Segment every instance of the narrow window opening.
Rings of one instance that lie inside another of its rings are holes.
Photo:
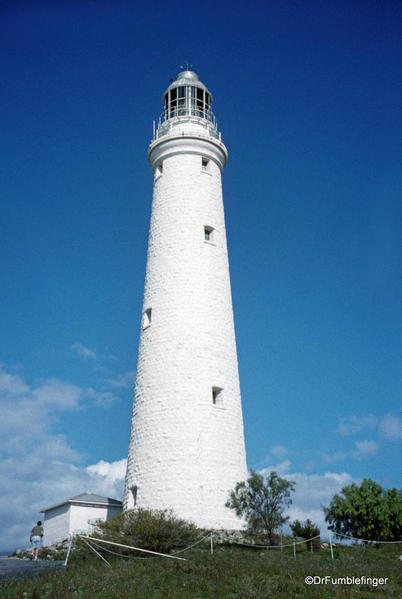
[[[133,497],[134,505],[133,503],[134,507],[135,507],[137,503],[137,497],[138,489],[137,485],[133,485],[130,489],[131,492]]]
[[[142,327],[143,329],[149,326],[150,326],[151,323],[152,309],[150,308],[146,310],[145,311],[143,314]]]
[[[212,387],[212,401],[213,405],[221,405],[223,401],[223,389],[219,387]]]
[[[209,160],[206,158],[202,157],[202,169],[203,171],[207,171],[208,170]]]
[[[155,169],[154,173],[155,177],[157,177],[163,173],[163,163],[160,163],[159,165],[155,167]]]
[[[214,229],[210,226],[204,226],[204,240],[209,242],[213,242],[214,240]]]

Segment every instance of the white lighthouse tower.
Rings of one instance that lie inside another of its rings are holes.
[[[180,73],[163,95],[164,111],[157,124],[148,154],[154,177],[153,198],[132,423],[124,499],[124,510],[140,507],[153,508],[172,508],[177,516],[191,520],[201,526],[217,528],[240,528],[242,524],[225,505],[229,492],[237,482],[247,478],[243,425],[221,183],[221,174],[227,160],[227,153],[211,109],[212,95],[194,72],[187,70]]]

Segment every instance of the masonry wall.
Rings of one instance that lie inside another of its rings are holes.
[[[117,507],[101,507],[80,505],[76,505],[68,503],[50,510],[45,513],[44,528],[44,536],[43,543],[45,547],[62,541],[68,538],[73,533],[79,530],[90,532],[93,527],[89,525],[88,520],[95,519],[108,520],[121,512],[121,508]]]
[[[43,542],[44,546],[48,546],[58,542],[60,542],[69,537],[69,505],[65,504],[48,511],[45,513]]]
[[[131,435],[124,503],[125,510],[134,507],[134,498],[129,489],[134,485],[138,488],[135,505],[154,508],[171,507],[180,516],[190,519],[203,526],[237,528],[242,525],[225,506],[229,491],[239,481],[247,477],[242,416],[221,183],[221,171],[218,162],[210,159],[205,170],[201,164],[207,143],[203,140],[198,149],[192,146],[191,152],[173,152],[163,158],[162,171],[155,179],[146,273],[143,312],[151,310],[151,322],[144,316],[140,338]],[[211,242],[205,241],[204,226],[213,228]],[[221,390],[213,404],[213,388]]]
[[[78,530],[89,531],[92,529],[88,522],[90,520],[99,519],[105,521],[121,512],[121,508],[116,508],[78,505],[71,504],[70,510],[69,533],[73,533]]]

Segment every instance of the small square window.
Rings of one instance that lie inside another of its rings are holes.
[[[163,163],[160,163],[159,165],[155,167],[154,173],[155,177],[156,177],[160,176],[163,172]]]
[[[209,226],[204,226],[204,240],[209,242],[213,242],[214,240],[214,231],[213,227]]]
[[[223,401],[223,389],[219,387],[212,387],[212,401],[213,405],[221,405]]]
[[[152,313],[152,309],[150,308],[149,308],[143,313],[142,324],[142,328],[144,329],[149,326],[150,326],[151,322]]]
[[[209,160],[206,158],[202,157],[202,170],[206,171],[208,170]]]

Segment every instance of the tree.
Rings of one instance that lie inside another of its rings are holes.
[[[336,494],[333,498],[328,508],[324,507],[325,519],[330,524],[328,528],[334,532],[352,536],[356,538],[377,541],[387,541],[402,540],[402,498],[400,493],[395,489],[386,490],[370,479],[364,479],[359,488],[355,483],[345,487],[340,491],[343,496]]]
[[[319,527],[315,524],[309,519],[304,522],[300,522],[299,520],[295,520],[290,526],[294,536],[303,538],[304,539],[311,539],[319,535],[320,533]]]
[[[265,533],[271,544],[274,540],[274,532],[289,519],[289,516],[284,516],[283,512],[292,502],[290,495],[294,490],[295,483],[280,477],[273,471],[267,476],[265,482],[263,476],[251,469],[251,476],[245,481],[236,483],[235,489],[231,491],[226,506],[236,511],[237,517],[244,517],[248,524],[250,533]]]

